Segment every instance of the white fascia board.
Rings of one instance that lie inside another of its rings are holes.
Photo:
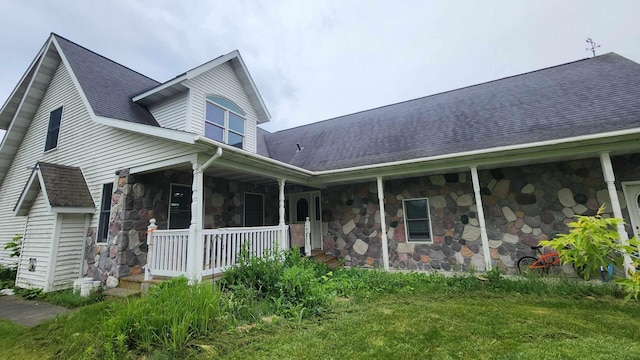
[[[197,161],[199,155],[194,153],[194,154],[185,155],[164,160],[156,162],[133,167],[129,169],[130,174],[135,174],[159,170],[172,167],[179,164],[190,163]]]
[[[11,98],[13,98],[20,85],[25,81],[27,76],[35,66],[39,66],[41,62],[41,57],[43,57],[47,50],[53,38],[53,35],[50,35],[48,42],[47,40],[38,53],[34,58],[29,66],[16,85],[13,90],[10,94],[5,101],[3,105],[0,109],[0,113],[4,112],[6,107],[10,101]],[[32,77],[35,77],[36,71]],[[27,90],[31,85],[29,84]],[[30,83],[33,82],[30,79]],[[27,91],[25,91],[26,96]]]
[[[27,200],[27,196],[30,192],[36,178],[40,178],[35,173],[40,171],[34,169],[31,174],[21,194],[19,199],[14,208],[15,216],[27,216],[29,208],[26,213],[22,212],[23,203]],[[42,188],[42,186],[39,187]],[[37,198],[37,192],[36,195]]]
[[[140,133],[146,135],[163,138],[169,140],[176,141],[188,144],[195,144],[195,139],[197,135],[177,130],[140,124],[127,121],[105,117],[99,116],[94,116],[94,121],[99,124],[113,127],[119,129]]]
[[[83,90],[78,81],[76,76],[65,55],[58,44],[56,39],[52,35],[52,42],[55,46],[58,53],[62,60],[62,61],[66,68],[76,88],[79,93],[84,105],[92,118],[95,119],[96,115],[89,102]]]
[[[132,101],[136,102],[141,100],[160,91],[170,87],[183,81],[188,80],[203,73],[212,69],[224,63],[237,56],[237,50],[228,54],[219,57],[197,67],[188,71],[182,75],[175,78],[157,86],[141,94],[137,95],[132,98]]]
[[[271,121],[271,116],[256,85],[251,76],[239,52],[236,49],[235,53],[237,53],[236,59],[237,59],[243,71],[246,76],[250,86],[250,89],[254,94],[258,101],[260,106],[264,112],[266,118],[258,123],[265,123]]]
[[[96,211],[96,209],[91,207],[51,207],[51,212],[60,214],[64,213],[77,214],[94,214]]]
[[[203,136],[196,136],[195,141],[210,146],[214,146],[222,148],[224,151],[260,162],[267,163],[276,166],[284,168],[290,171],[293,171],[303,176],[311,176],[315,175],[315,172],[276,160],[254,153],[212,140]]]
[[[470,157],[488,155],[493,155],[503,152],[530,149],[536,148],[536,150],[543,151],[545,147],[594,140],[610,138],[627,135],[640,134],[640,127],[631,129],[621,130],[597,134],[584,135],[580,136],[529,143],[490,148],[478,150],[419,158],[384,163],[372,165],[366,165],[340,169],[319,171],[313,172],[316,176],[346,173],[350,172],[406,165],[415,165],[419,163],[426,163],[435,161],[466,157]]]

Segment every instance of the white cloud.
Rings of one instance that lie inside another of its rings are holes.
[[[84,46],[160,81],[165,81],[189,69],[236,48],[240,50],[273,117],[266,129],[275,130],[303,124],[495,79],[587,57],[584,38],[591,37],[603,45],[599,53],[614,51],[635,61],[640,61],[640,49],[634,35],[640,32],[640,24],[635,18],[640,12],[640,1],[601,2],[597,1],[428,1],[411,0],[392,3],[387,1],[204,1],[126,1],[98,2],[13,0],[0,2],[0,33],[16,35],[0,37],[0,47],[6,50],[0,70],[0,101],[4,101],[50,32],[54,31]]]

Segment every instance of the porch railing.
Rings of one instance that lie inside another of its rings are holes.
[[[163,276],[177,276],[198,277],[216,274],[223,272],[229,267],[237,263],[242,247],[246,243],[250,256],[264,256],[272,253],[277,249],[286,249],[289,245],[289,231],[286,225],[284,229],[285,239],[280,239],[281,226],[230,228],[208,229],[202,230],[199,243],[194,251],[190,247],[189,234],[189,229],[177,230],[156,230],[157,227],[152,219],[147,238],[148,246],[147,264],[145,268],[145,279],[150,280],[154,275]],[[195,259],[188,259],[191,255]]]
[[[271,254],[279,248],[282,249],[283,243],[279,240],[280,230],[279,226],[263,227],[225,228],[203,230],[204,244],[203,275],[205,276],[223,272],[229,267],[237,263],[243,246],[246,246],[250,256],[255,256],[259,257]],[[288,244],[288,229],[286,229],[285,234],[284,244]]]
[[[179,230],[164,230],[151,232],[148,239],[152,240],[148,244],[147,271],[145,274],[148,278],[147,272],[152,271],[149,275],[168,276],[177,276],[187,274],[188,270],[187,258],[189,243],[189,229]]]

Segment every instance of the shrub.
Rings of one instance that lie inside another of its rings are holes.
[[[266,310],[287,317],[301,318],[308,314],[316,314],[325,310],[330,302],[333,293],[323,286],[323,279],[329,271],[328,267],[324,264],[318,264],[312,259],[301,257],[297,249],[292,249],[286,252],[276,251],[265,254],[261,257],[250,256],[247,246],[243,246],[238,263],[227,270],[220,282],[225,293],[225,303],[235,321],[257,321],[260,316],[266,316]]]
[[[105,342],[103,348],[105,357],[110,356],[117,358],[131,350],[148,353],[155,349],[163,349],[176,354],[181,353],[192,345],[194,340],[214,333],[220,325],[221,317],[221,295],[219,289],[209,284],[198,283],[190,286],[187,279],[182,276],[162,283],[150,289],[147,295],[143,298],[114,303],[110,310],[110,319],[103,324],[101,331]]]
[[[609,264],[622,269],[624,256],[632,259],[632,269],[640,268],[640,261],[637,255],[639,243],[637,238],[630,239],[626,244],[622,244],[617,230],[617,226],[624,223],[622,219],[601,217],[605,208],[603,204],[595,216],[576,216],[577,221],[569,224],[570,230],[569,234],[561,234],[553,239],[540,242],[544,246],[550,247],[559,252],[562,263],[572,263],[576,268],[583,269],[582,274],[587,281],[592,274],[599,271],[600,267]],[[640,272],[630,270],[627,278],[617,279],[616,282],[625,288],[628,294],[628,298],[633,297],[637,299],[640,293]]]

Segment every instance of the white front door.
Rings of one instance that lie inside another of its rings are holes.
[[[313,250],[318,249],[322,249],[322,242],[321,231],[322,227],[321,216],[321,210],[320,191],[314,191],[310,192],[291,194],[289,198],[289,205],[290,209],[289,213],[290,217],[289,222],[291,224],[303,224],[308,216],[310,220],[311,226],[311,247]]]
[[[627,208],[629,212],[630,220],[634,235],[640,238],[640,181],[636,182],[628,182],[622,184],[625,197],[627,204]]]

